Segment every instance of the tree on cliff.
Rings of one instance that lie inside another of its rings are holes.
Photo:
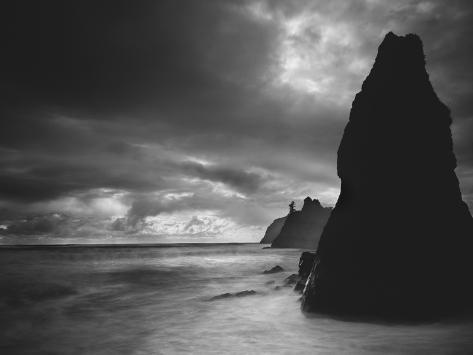
[[[293,200],[289,205],[289,214],[290,214],[295,212],[295,203]]]
[[[304,203],[301,211],[294,210],[294,201],[289,205],[293,210],[289,213],[279,234],[272,242],[272,247],[283,248],[292,248],[315,249],[317,245],[324,226],[332,209],[323,207],[317,199],[312,200],[310,197],[304,198]]]

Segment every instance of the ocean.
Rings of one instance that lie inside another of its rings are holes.
[[[473,354],[473,322],[465,319],[423,324],[387,324],[380,322],[347,321],[316,314],[307,315],[300,311],[300,295],[284,285],[284,278],[297,271],[300,249],[265,249],[259,244],[193,244],[189,245],[100,246],[0,247],[0,354],[289,354]],[[270,274],[262,273],[278,264],[284,272]],[[239,297],[233,294],[252,290]],[[227,293],[233,295],[213,298]]]

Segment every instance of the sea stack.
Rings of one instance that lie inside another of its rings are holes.
[[[330,214],[332,209],[323,207],[317,199],[311,199],[310,197],[306,197],[301,211],[296,211],[291,209],[279,234],[273,241],[271,247],[282,248],[291,248],[316,249],[320,236]]]
[[[422,42],[417,35],[398,36],[389,32],[380,45],[374,65],[353,102],[348,123],[338,150],[337,170],[341,181],[341,194],[321,236],[314,265],[303,295],[302,310],[341,314],[409,318],[433,318],[468,308],[473,302],[471,289],[473,284],[473,220],[467,206],[462,200],[458,179],[455,174],[456,162],[452,146],[450,110],[439,99],[434,91],[425,68],[425,60]]]

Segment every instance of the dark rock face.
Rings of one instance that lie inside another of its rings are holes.
[[[451,119],[449,109],[439,100],[432,87],[426,70],[422,43],[419,37],[411,34],[401,38],[389,32],[379,47],[375,63],[353,103],[348,123],[338,150],[338,174],[341,179],[341,194],[321,237],[309,282],[304,292],[302,306],[304,310],[348,314],[374,315],[407,318],[422,318],[435,317],[462,309],[471,302],[473,273],[473,221],[467,206],[462,200],[458,181],[454,171],[456,165],[450,129]]]
[[[298,275],[302,277],[307,278],[309,275],[311,271],[316,258],[316,253],[314,252],[303,252],[300,258],[299,262],[299,266]]]
[[[264,236],[260,242],[260,244],[271,244],[274,240],[279,234],[286,220],[287,216],[275,219],[267,229]]]
[[[332,208],[324,208],[317,199],[312,200],[309,196],[304,201],[303,207],[301,211],[295,211],[289,214],[280,233],[270,246],[280,248],[292,248],[315,249],[317,246],[323,228],[331,212]]]
[[[299,291],[302,292],[304,288],[313,266],[316,259],[316,252],[303,252],[300,258],[299,263],[299,267],[298,274],[299,278],[295,286],[295,291]]]

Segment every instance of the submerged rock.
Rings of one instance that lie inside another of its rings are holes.
[[[281,266],[277,265],[276,266],[272,268],[270,270],[266,270],[262,273],[266,274],[269,274],[276,273],[284,271],[284,270]]]
[[[224,293],[219,295],[218,295],[211,298],[209,299],[212,300],[216,300],[223,299],[231,297],[233,297],[233,294],[229,293]]]
[[[282,248],[292,248],[315,249],[317,246],[323,228],[331,212],[332,208],[324,208],[317,199],[312,199],[308,196],[304,201],[303,207],[301,211],[293,211],[289,213],[279,235],[274,240],[271,247]]]
[[[260,244],[271,244],[274,240],[279,234],[286,220],[287,216],[283,216],[285,217],[278,218],[273,221],[267,228],[264,236],[260,242]]]
[[[244,290],[246,291],[241,291],[234,294],[237,297],[241,297],[245,296],[254,295],[256,294],[256,291],[252,290]]]
[[[224,293],[210,298],[210,301],[224,299],[234,297],[242,297],[256,294],[256,291],[252,290],[244,290],[246,291],[242,291],[235,293]]]
[[[344,314],[379,315],[406,318],[427,318],[462,310],[471,304],[473,260],[473,221],[467,206],[462,200],[458,180],[454,171],[456,165],[450,129],[451,119],[449,110],[438,98],[433,89],[426,71],[422,42],[418,36],[411,34],[401,38],[389,32],[379,47],[375,63],[360,92],[356,95],[338,152],[337,172],[341,180],[341,193],[320,239],[316,260],[303,296],[302,308],[307,311],[319,311]]]

